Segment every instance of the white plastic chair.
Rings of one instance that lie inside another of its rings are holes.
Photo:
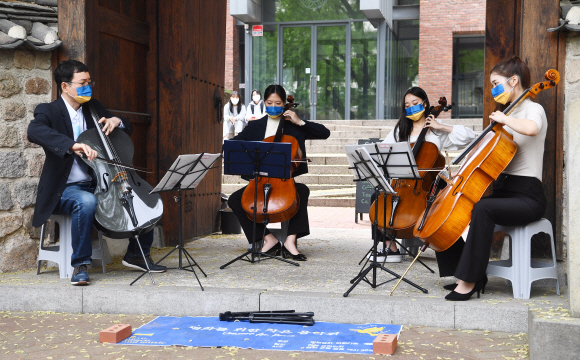
[[[72,217],[68,215],[53,215],[48,219],[59,224],[59,245],[44,247],[43,242],[46,230],[46,224],[43,225],[41,229],[39,253],[37,264],[37,275],[40,275],[41,260],[48,260],[58,264],[60,278],[71,278],[73,273],[73,267],[69,264],[71,263],[72,249],[71,233]],[[101,231],[98,232],[99,242],[98,248],[93,247],[92,254],[92,259],[101,259],[103,272],[106,273],[106,268],[103,251],[103,241]]]
[[[487,275],[496,276],[510,280],[512,285],[514,298],[523,299],[530,299],[531,282],[542,279],[556,279],[556,286],[557,294],[560,294],[557,272],[556,258],[552,226],[549,220],[543,218],[538,221],[529,224],[525,226],[504,226],[496,225],[494,232],[502,231],[510,235],[510,258],[506,260],[490,261],[486,270]],[[535,261],[531,259],[531,240],[532,236],[542,232],[548,234],[550,239],[552,258],[552,262],[545,262]]]

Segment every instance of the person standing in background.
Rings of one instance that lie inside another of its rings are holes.
[[[233,91],[230,96],[229,102],[225,105],[224,109],[223,134],[223,140],[231,139],[243,130],[247,124],[246,116],[246,108],[240,101],[239,95],[237,91]]]
[[[261,98],[261,94],[259,90],[255,89],[252,92],[252,101],[249,103],[246,116],[246,120],[251,121],[260,119],[267,115],[265,111],[265,107],[264,103]]]

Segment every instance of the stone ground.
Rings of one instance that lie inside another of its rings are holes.
[[[0,312],[0,359],[55,359],[157,359],[270,359],[374,359],[387,358],[386,355],[361,355],[308,352],[269,351],[234,348],[230,347],[218,348],[184,347],[125,346],[99,343],[99,331],[118,323],[129,323],[136,328],[154,319],[154,316],[136,315],[76,314],[43,312]],[[527,358],[527,335],[483,331],[453,330],[419,326],[405,326],[401,334],[399,344],[393,357],[400,359],[519,359]]]
[[[299,240],[299,250],[310,258],[299,267],[272,260],[256,264],[238,262],[223,270],[218,268],[244,251],[248,243],[242,235],[215,235],[199,238],[187,243],[186,247],[209,276],[200,278],[205,288],[265,289],[269,292],[285,291],[329,293],[339,298],[350,286],[349,281],[359,270],[358,262],[372,245],[369,239],[370,226],[367,214],[359,224],[354,223],[354,210],[350,208],[321,208],[313,207],[309,209],[311,221],[311,235]],[[135,328],[151,320],[154,316],[33,313],[6,313],[0,313],[0,331],[2,344],[0,358],[91,358],[106,359],[148,357],[163,359],[179,357],[201,359],[207,358],[266,359],[293,357],[309,359],[368,358],[368,356],[334,355],[319,353],[293,353],[229,349],[204,349],[104,346],[98,343],[98,331],[116,322],[129,323]],[[405,326],[396,355],[402,358],[446,359],[487,359],[520,358],[527,356],[527,335],[481,331]],[[566,288],[561,289],[561,295],[556,295],[553,281],[534,285],[530,300],[513,299],[511,289],[502,278],[491,278],[485,293],[478,300],[475,296],[467,303],[494,306],[527,305],[537,316],[564,322],[569,319]],[[429,250],[422,258],[436,273],[432,274],[418,263],[409,272],[408,278],[429,290],[427,295],[403,282],[392,296],[401,299],[442,302],[446,292],[441,286],[454,280],[438,278],[434,253]],[[70,288],[70,280],[58,278],[58,269],[44,269],[39,277],[34,270],[0,274],[0,285],[24,286],[53,284],[57,287]],[[116,258],[103,275],[99,267],[90,271],[92,287],[107,288],[111,285],[127,285],[137,275],[120,265],[120,258]],[[179,286],[197,292],[200,288],[190,272],[173,270],[155,277],[157,287]],[[349,296],[372,295],[388,296],[394,282],[374,289],[362,282]],[[402,275],[410,260],[388,265],[390,269]],[[171,248],[154,249],[153,256],[157,260]],[[134,286],[151,288],[148,277],[144,277]],[[163,263],[169,266],[176,266],[177,258],[174,254]],[[381,272],[378,279],[385,281],[393,278]],[[382,311],[379,302],[376,311]]]

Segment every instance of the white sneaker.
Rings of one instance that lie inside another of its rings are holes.
[[[402,256],[400,252],[400,250],[394,251],[393,251],[390,249],[388,249],[386,258],[386,262],[389,263],[397,263],[402,261]]]
[[[384,262],[385,260],[385,252],[382,250],[378,250],[377,253],[376,261],[379,262]],[[367,258],[371,260],[373,260],[373,255],[372,251],[368,253]]]

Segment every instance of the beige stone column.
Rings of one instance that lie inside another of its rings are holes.
[[[580,190],[577,186],[580,178],[580,34],[569,34],[567,39],[566,52],[565,86],[565,120],[564,124],[565,138],[564,150],[565,154],[564,183],[565,200],[564,223],[563,233],[565,237],[564,242],[567,252],[567,273],[570,308],[570,314],[575,317],[580,317]]]

